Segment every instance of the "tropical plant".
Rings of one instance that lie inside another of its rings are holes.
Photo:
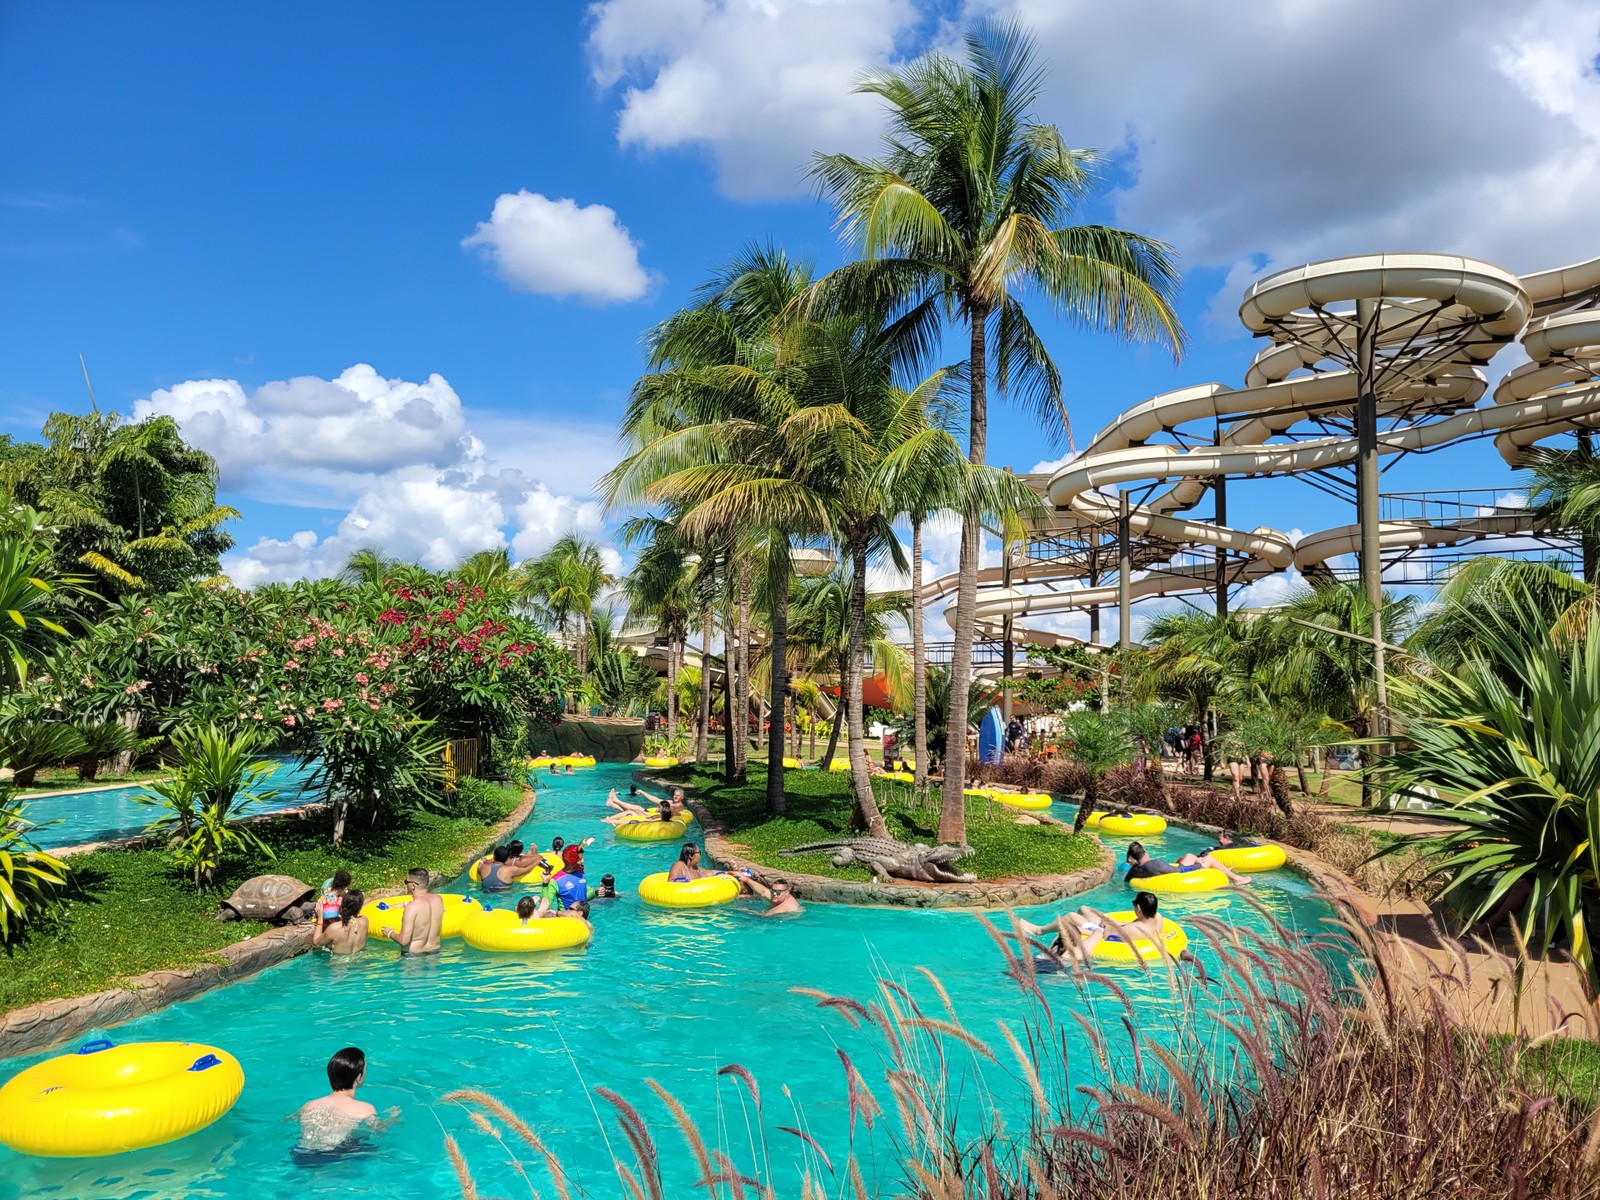
[[[1064,753],[1087,771],[1083,797],[1074,821],[1073,833],[1081,833],[1098,802],[1100,783],[1110,771],[1129,762],[1134,755],[1135,744],[1125,722],[1119,718],[1091,711],[1078,711],[1065,715],[1059,741]]]
[[[680,538],[672,522],[645,516],[626,523],[623,533],[625,542],[644,543],[633,568],[624,580],[630,619],[639,618],[651,621],[666,649],[666,677],[663,698],[669,739],[676,739],[680,713],[688,711],[693,701],[680,695],[679,678],[683,671],[689,625],[698,608],[698,589],[704,585],[695,571],[702,559],[692,546]],[[694,681],[698,689],[698,670]]]
[[[46,656],[55,640],[69,636],[63,623],[71,597],[81,591],[82,577],[55,573],[49,551],[39,533],[39,514],[27,510],[13,513],[0,534],[0,693],[20,688],[26,684],[30,664]]]
[[[865,261],[846,266],[824,281],[827,297],[842,308],[894,304],[897,342],[915,359],[935,350],[938,324],[952,314],[966,326],[970,347],[970,460],[982,464],[987,444],[987,386],[991,370],[1001,393],[1015,391],[1054,431],[1066,426],[1059,373],[1024,310],[1021,294],[1031,289],[1076,324],[1180,347],[1183,335],[1171,303],[1177,280],[1167,246],[1143,236],[1102,226],[1065,225],[1071,210],[1092,191],[1098,155],[1066,148],[1057,129],[1029,119],[1044,80],[1031,41],[1018,25],[984,23],[967,32],[965,63],[933,52],[905,66],[864,78],[857,90],[884,98],[890,109],[882,159],[865,160],[842,154],[817,156],[812,175],[837,207],[839,225],[858,245]],[[952,673],[955,700],[946,755],[960,757],[974,633],[980,526],[976,513],[966,512],[963,523]],[[952,840],[964,822],[963,782],[951,773],[944,782],[940,840]]]
[[[39,769],[74,760],[83,752],[84,741],[78,730],[71,725],[57,720],[46,719],[24,712],[11,712],[0,718],[0,766],[9,767],[13,772],[13,782],[19,788],[33,787]]]
[[[378,547],[366,546],[358,548],[350,553],[338,574],[338,579],[342,582],[354,585],[366,584],[378,587],[397,569],[404,565],[399,559],[386,555]]]
[[[173,418],[162,416],[127,423],[116,413],[94,410],[87,414],[52,413],[44,424],[44,444],[9,444],[0,449],[0,485],[12,503],[31,506],[45,514],[58,571],[92,570],[109,596],[128,591],[159,595],[191,580],[217,576],[220,555],[234,544],[220,526],[239,515],[231,507],[216,504],[217,466],[211,456],[185,443]]]
[[[76,754],[80,779],[84,781],[94,781],[106,759],[132,753],[144,744],[135,731],[119,723],[107,721],[80,722],[73,727],[82,744]]]
[[[1600,457],[1596,457],[1592,430],[1578,430],[1573,447],[1535,446],[1526,451],[1530,481],[1527,494],[1533,518],[1544,529],[1576,531],[1580,545],[1583,581],[1590,585],[1600,584]]]
[[[1161,748],[1167,733],[1179,720],[1179,712],[1175,705],[1159,702],[1144,702],[1130,707],[1117,714],[1128,736],[1136,743],[1139,756],[1143,758],[1145,773],[1158,792],[1165,793],[1166,788],[1165,773],[1162,765]]]
[[[515,586],[524,599],[558,631],[563,643],[574,656],[580,677],[586,674],[589,645],[589,626],[591,614],[602,593],[613,581],[606,571],[599,546],[575,534],[566,534],[559,538],[544,554],[523,563]]]
[[[616,617],[608,610],[596,610],[591,614],[589,668],[581,690],[589,703],[600,706],[605,716],[633,713],[647,702],[656,691],[657,679],[655,673],[638,654],[616,642],[613,626]]]
[[[263,735],[253,730],[231,734],[211,724],[179,729],[170,740],[175,757],[173,775],[148,785],[148,792],[135,798],[165,812],[148,826],[149,831],[166,838],[177,866],[192,874],[197,891],[208,889],[227,854],[245,849],[271,859],[274,852],[242,821],[249,810],[276,797],[277,791],[266,786],[278,765],[258,757]]]
[[[1390,686],[1394,707],[1407,732],[1403,748],[1381,765],[1380,782],[1393,791],[1427,787],[1452,799],[1452,827],[1440,833],[1406,839],[1390,849],[1413,847],[1423,851],[1470,922],[1481,919],[1516,890],[1523,895],[1515,916],[1541,949],[1560,939],[1595,987],[1600,985],[1600,962],[1593,945],[1600,922],[1600,623],[1559,642],[1545,635],[1533,596],[1520,605],[1481,614],[1473,653],[1453,669],[1418,669],[1397,675]]]
[[[24,817],[25,806],[5,794],[0,794],[0,944],[14,941],[23,926],[50,911],[67,882],[67,870],[63,861],[34,844],[32,833],[38,826]]]
[[[1266,760],[1268,794],[1286,817],[1295,815],[1286,775],[1291,766],[1300,764],[1307,750],[1313,747],[1347,743],[1351,737],[1350,729],[1326,716],[1303,712],[1289,712],[1272,705],[1262,705],[1247,710],[1229,722],[1217,743],[1229,757],[1244,761]]]
[[[945,770],[946,774],[964,775],[962,770],[951,771],[943,755],[951,740],[948,736],[947,725],[952,709],[950,701],[951,674],[946,667],[931,664],[927,669],[926,722],[929,752],[935,757],[929,771]],[[998,689],[986,680],[975,679],[969,682],[965,708],[968,713],[985,711],[999,699]],[[902,741],[912,736],[913,716],[898,713],[889,723]],[[966,760],[966,735],[961,739],[961,757],[958,761],[964,765]]]

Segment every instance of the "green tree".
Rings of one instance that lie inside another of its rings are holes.
[[[0,695],[26,685],[30,664],[38,662],[70,634],[65,622],[72,620],[70,605],[80,593],[84,580],[78,576],[56,574],[50,552],[38,534],[38,514],[27,510],[12,513],[0,533]]]
[[[134,797],[165,813],[150,824],[150,831],[167,837],[177,866],[192,873],[197,891],[209,888],[224,858],[232,851],[251,851],[272,859],[274,853],[243,821],[249,810],[275,798],[277,791],[266,786],[278,767],[258,755],[265,742],[261,731],[249,730],[231,735],[213,725],[176,729],[171,740],[176,759],[172,776],[147,785],[149,794]]]
[[[38,847],[33,840],[34,823],[25,818],[25,806],[0,793],[0,944],[14,941],[23,926],[49,912],[67,885],[67,870],[63,861]]]
[[[1073,832],[1081,834],[1098,803],[1100,783],[1108,772],[1129,762],[1134,754],[1134,740],[1129,734],[1126,722],[1118,717],[1080,709],[1065,716],[1060,740],[1065,753],[1085,768],[1087,775],[1083,798],[1074,821]]]
[[[561,536],[544,554],[522,564],[520,579],[516,586],[521,595],[535,604],[557,630],[564,644],[574,656],[580,677],[587,675],[590,615],[601,594],[613,581],[606,571],[600,546],[575,534]]]
[[[891,301],[897,306],[896,342],[915,358],[937,346],[936,328],[949,314],[965,325],[970,345],[970,461],[984,462],[988,427],[987,386],[991,372],[1001,393],[1015,393],[1054,430],[1066,427],[1059,372],[1024,310],[1023,295],[1032,290],[1073,324],[1179,348],[1184,338],[1171,302],[1178,281],[1167,246],[1144,236],[1103,226],[1067,224],[1068,216],[1094,187],[1097,155],[1066,147],[1058,130],[1029,118],[1044,83],[1031,40],[1014,24],[982,24],[966,34],[964,63],[935,52],[899,69],[866,77],[857,88],[887,101],[890,121],[881,159],[866,160],[840,154],[817,156],[812,175],[836,206],[840,227],[858,245],[864,260],[833,273],[824,289],[831,302],[847,309]],[[954,703],[946,757],[963,754],[966,691],[970,677],[981,522],[967,512],[963,524],[952,675]],[[939,837],[955,841],[965,822],[961,772],[946,772]]]
[[[1535,520],[1545,529],[1575,531],[1580,543],[1583,581],[1590,585],[1600,584],[1600,458],[1595,453],[1592,430],[1579,430],[1573,447],[1535,446],[1526,451],[1530,467],[1528,497]]]

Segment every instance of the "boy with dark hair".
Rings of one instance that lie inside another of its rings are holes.
[[[347,1047],[336,1052],[326,1065],[331,1094],[308,1102],[294,1114],[301,1127],[300,1150],[336,1150],[363,1127],[375,1129],[378,1125],[378,1115],[374,1105],[355,1099],[354,1092],[365,1080],[366,1060],[363,1051],[355,1047]]]

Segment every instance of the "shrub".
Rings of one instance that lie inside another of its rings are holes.
[[[193,876],[197,891],[209,888],[225,856],[234,851],[255,851],[270,859],[273,851],[239,819],[247,809],[276,797],[277,791],[265,788],[277,767],[255,755],[263,736],[253,729],[231,736],[214,726],[180,729],[172,739],[177,765],[172,778],[149,784],[147,794],[135,798],[165,812],[149,826],[151,831],[168,836],[175,863]]]
[[[447,805],[448,816],[491,824],[504,820],[516,807],[519,801],[518,793],[512,788],[494,784],[480,778],[463,777],[458,779]]]
[[[61,860],[36,846],[29,835],[36,826],[23,815],[23,804],[0,796],[0,944],[13,941],[22,926],[48,912],[54,905],[66,882],[66,869]]]

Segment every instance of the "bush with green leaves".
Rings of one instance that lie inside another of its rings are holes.
[[[263,739],[255,730],[230,734],[212,725],[180,729],[171,740],[177,759],[172,777],[149,784],[148,794],[135,798],[164,811],[148,828],[167,839],[176,865],[192,875],[197,890],[208,889],[227,854],[249,850],[270,859],[273,851],[242,821],[248,810],[274,798],[279,793],[268,786],[279,765],[258,756]]]
[[[84,740],[78,729],[63,721],[48,719],[21,712],[12,712],[0,718],[0,765],[12,769],[14,785],[23,788],[33,787],[38,770],[77,758],[84,750]]]
[[[51,911],[66,884],[67,872],[63,861],[36,846],[31,835],[37,826],[24,816],[24,805],[5,794],[0,794],[0,944],[13,941],[23,926]]]
[[[495,823],[505,819],[516,808],[519,798],[515,789],[475,777],[462,777],[457,779],[453,791],[448,795],[445,814],[453,818]]]

